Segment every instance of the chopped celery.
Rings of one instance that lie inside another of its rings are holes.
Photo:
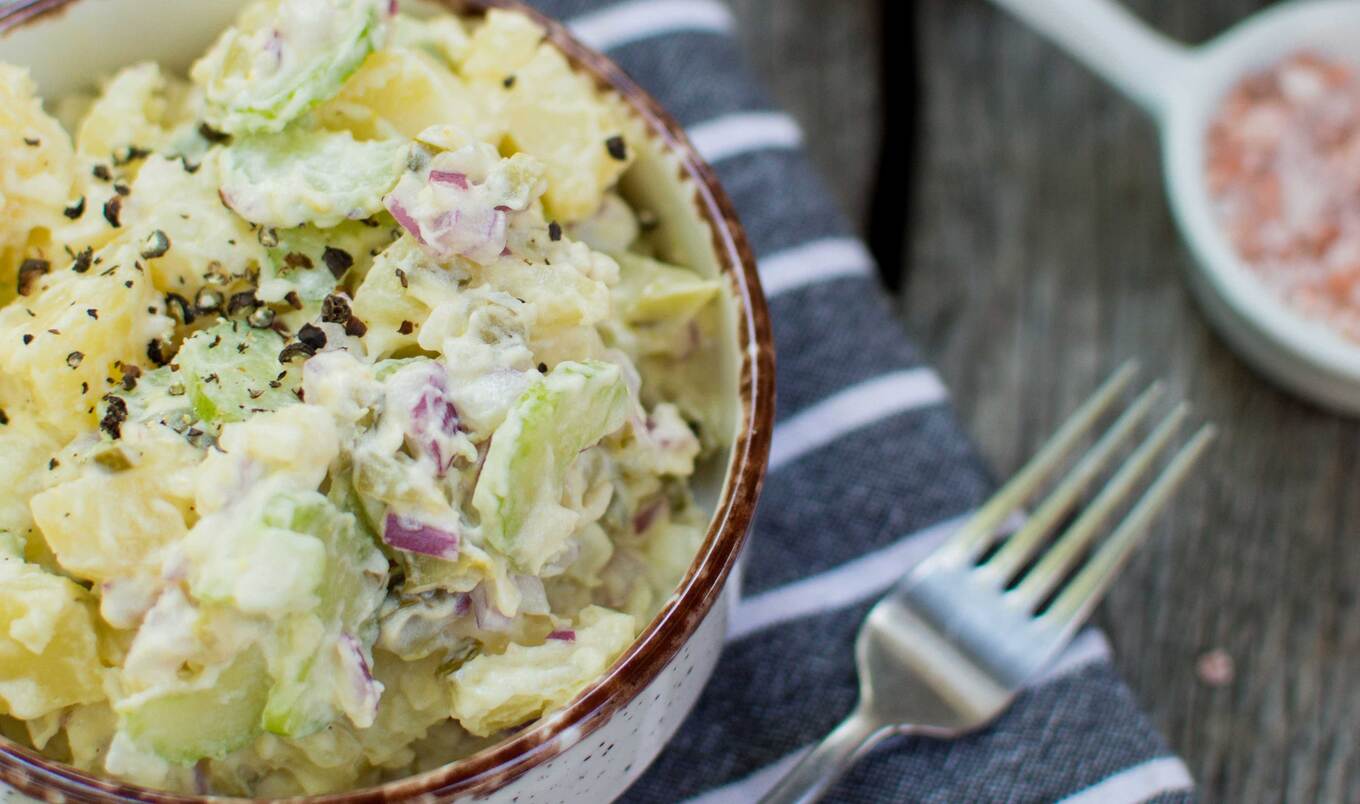
[[[689,270],[677,267],[646,257],[629,253],[614,255],[620,266],[619,284],[613,289],[614,299],[624,320],[636,326],[644,326],[662,323],[685,325],[706,304],[717,295],[720,287],[718,281],[706,279]]]
[[[261,269],[259,296],[264,302],[275,303],[283,301],[289,292],[296,292],[300,300],[306,304],[319,303],[336,288],[345,275],[352,270],[363,276],[373,259],[372,253],[392,242],[395,224],[384,213],[371,222],[346,221],[332,228],[324,229],[309,225],[276,231],[278,244],[267,249],[267,259]]]
[[[303,128],[289,128],[283,132],[242,138],[225,149],[221,163],[221,195],[224,203],[248,221],[268,226],[293,227],[311,223],[324,228],[334,226],[346,220],[362,220],[383,211],[382,199],[396,184],[406,167],[408,144],[399,140],[357,141],[349,131],[336,132]]]
[[[176,357],[177,372],[173,374],[184,391],[194,414],[204,424],[215,427],[227,422],[243,421],[256,412],[271,410],[299,402],[295,392],[300,380],[300,372],[293,369],[284,374],[278,358],[285,342],[278,334],[270,330],[252,328],[240,322],[224,321],[196,333],[186,341]]]
[[[372,680],[361,677],[348,678],[344,652],[346,641],[363,652],[364,667],[372,666],[369,652],[376,637],[376,613],[384,597],[387,564],[369,532],[350,514],[317,493],[277,495],[265,506],[263,526],[309,535],[325,545],[325,575],[317,590],[319,603],[312,612],[287,618],[279,624],[277,649],[272,657],[271,672],[275,679],[261,718],[267,732],[298,738],[317,731],[335,719],[344,706],[341,691]]]
[[[124,389],[104,396],[99,402],[97,411],[106,437],[119,432],[123,421],[136,423],[157,422],[182,430],[194,419],[191,403],[179,378],[167,365],[140,375],[131,390]]]
[[[335,95],[346,80],[385,38],[390,0],[275,0],[249,7],[235,26],[227,30],[191,71],[192,80],[204,89],[208,122],[217,129],[233,134],[281,130],[316,104]]]
[[[231,523],[219,516],[222,527],[200,542],[202,551],[189,575],[190,588],[197,599],[230,606],[245,613],[278,619],[293,614],[308,614],[316,607],[326,582],[327,558],[325,545],[314,535],[276,524],[272,518],[246,523]],[[195,529],[196,534],[208,526],[203,519]]]
[[[496,429],[473,495],[473,504],[480,515],[483,531],[490,544],[508,556],[520,570],[535,574],[563,547],[575,524],[576,515],[560,506],[565,474],[579,453],[624,425],[632,405],[621,370],[613,364],[591,361],[561,363],[517,400],[504,422]]]
[[[260,714],[264,706],[268,689],[265,663],[258,649],[253,648],[239,656],[208,686],[174,691],[148,698],[133,697],[118,706],[124,730],[134,739],[168,761],[187,766],[205,758],[221,758],[247,744],[260,733]]]

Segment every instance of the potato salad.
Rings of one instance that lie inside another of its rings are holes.
[[[500,10],[475,19],[397,9],[396,0],[268,0],[249,6],[184,76],[145,62],[106,77],[87,94],[43,101],[23,66],[0,65],[0,733],[92,773],[179,792],[268,796],[323,793],[377,783],[467,756],[563,705],[608,669],[668,597],[691,562],[708,521],[692,500],[688,479],[715,436],[680,378],[714,337],[720,283],[657,258],[648,211],[633,208],[616,189],[645,135],[618,100],[575,71],[530,18]]]

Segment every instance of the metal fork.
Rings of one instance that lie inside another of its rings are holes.
[[[1108,519],[1128,500],[1173,441],[1189,413],[1187,404],[1177,405],[1131,453],[1095,497],[1059,536],[1053,533],[1070,516],[1083,494],[1135,435],[1163,392],[1156,382],[1133,401],[1012,535],[997,536],[1006,520],[1020,510],[1135,380],[1137,367],[1129,363],[1114,374],[1040,450],[1036,456],[943,545],[911,572],[869,613],[855,645],[861,696],[855,711],[813,749],[762,801],[766,804],[817,801],[858,757],[889,734],[911,734],[950,739],[980,728],[1002,714],[1023,687],[1069,643],[1163,508],[1215,437],[1213,425],[1203,426],[1173,457],[1099,548],[1090,549]]]

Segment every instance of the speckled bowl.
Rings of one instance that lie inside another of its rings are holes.
[[[561,710],[499,744],[469,758],[383,786],[314,799],[352,804],[413,798],[442,801],[473,797],[498,802],[603,802],[618,796],[653,760],[693,706],[721,651],[732,594],[726,585],[751,521],[769,450],[774,408],[774,361],[768,316],[750,249],[726,195],[676,123],[611,61],[577,41],[563,26],[512,0],[439,0],[458,13],[478,14],[493,6],[512,7],[537,18],[578,70],[619,95],[651,135],[647,142],[637,143],[638,160],[621,182],[624,195],[657,214],[662,247],[670,259],[726,281],[724,336],[712,359],[726,409],[732,445],[700,469],[694,485],[701,504],[714,515],[697,557],[672,598],[609,672]],[[22,0],[0,8],[0,60],[30,67],[44,95],[53,96],[89,85],[95,77],[136,61],[150,59],[183,70],[231,20],[246,0],[215,0],[209,4],[179,0]],[[163,793],[93,777],[0,739],[0,780],[26,795],[51,801],[106,801],[201,802],[209,799]]]

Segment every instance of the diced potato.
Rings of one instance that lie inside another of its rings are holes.
[[[531,263],[520,257],[506,257],[478,272],[477,276],[491,287],[509,294],[533,305],[536,336],[543,337],[558,329],[579,326],[592,326],[608,317],[610,310],[610,290],[605,283],[590,276],[582,267],[588,266],[595,257],[608,261],[603,255],[593,255],[585,246],[579,246],[580,252],[564,259]]]
[[[572,238],[585,243],[595,250],[614,255],[624,254],[640,237],[640,227],[636,213],[615,191],[606,193],[599,208],[589,217],[578,221],[570,227],[569,233]]]
[[[351,77],[337,96],[315,110],[317,119],[330,128],[350,130],[358,139],[414,138],[427,128],[438,125],[452,125],[469,132],[478,139],[494,143],[500,141],[505,129],[504,123],[484,98],[433,56],[423,51],[406,48],[390,48],[371,55],[357,73]]]
[[[592,605],[582,611],[575,627],[573,640],[550,640],[539,646],[510,645],[503,654],[475,656],[452,675],[452,713],[465,729],[477,736],[488,736],[538,717],[547,711],[566,703],[603,673],[635,637],[635,622],[632,616]]]
[[[5,457],[0,463],[0,487],[7,490],[0,502],[0,530],[24,537],[34,525],[28,503],[29,497],[44,488],[50,460],[60,447],[60,442],[28,412],[8,408],[7,413],[9,423],[0,427],[0,454]]]
[[[455,66],[464,60],[470,45],[470,38],[462,20],[454,16],[440,16],[422,19],[399,13],[394,21],[390,47],[419,49],[437,57],[449,67]]]
[[[460,66],[463,75],[473,78],[502,82],[531,60],[544,38],[544,31],[523,14],[493,8],[487,13],[484,23],[475,30]]]
[[[56,121],[44,112],[33,82],[25,69],[0,63],[0,154],[5,155],[0,161],[0,303],[13,297],[16,271],[22,259],[29,255],[26,250],[33,228],[54,226],[62,220],[62,211],[69,200],[76,168],[71,139]]]
[[[516,81],[509,90],[506,109],[509,147],[536,157],[545,164],[549,187],[544,199],[548,212],[565,223],[587,218],[600,207],[605,191],[614,184],[634,157],[628,141],[631,129],[615,98],[602,95],[589,78],[574,72],[562,54],[553,45],[540,45],[533,58],[516,72]]]
[[[453,300],[458,293],[457,275],[435,264],[410,236],[406,235],[391,245],[376,258],[364,281],[356,291],[352,308],[355,315],[365,322],[368,328],[363,339],[370,357],[377,358],[387,357],[416,345],[420,329],[433,308],[444,302]]]
[[[694,557],[703,541],[708,523],[706,515],[690,501],[686,507],[663,523],[650,534],[642,547],[646,558],[647,577],[655,594],[655,601],[664,601],[674,591],[693,563]],[[655,610],[650,609],[639,616],[651,617]]]
[[[190,300],[211,271],[239,276],[259,267],[265,259],[265,251],[248,223],[223,205],[219,194],[214,159],[191,172],[182,161],[152,155],[143,165],[122,210],[122,222],[140,251],[153,232],[160,231],[167,236],[168,248],[163,255],[143,260],[158,290],[174,292]],[[99,218],[98,210],[91,210],[85,216]]]
[[[618,255],[621,281],[611,290],[615,312],[622,324],[609,322],[617,346],[635,357],[656,355],[687,358],[701,346],[703,332],[696,318],[720,292],[721,284],[715,280],[706,279],[691,271],[638,255],[625,253]]]
[[[41,277],[22,304],[9,305],[0,311],[0,370],[21,382],[32,398],[42,400],[37,414],[58,436],[67,439],[96,425],[96,403],[120,374],[118,364],[146,364],[149,341],[166,337],[172,328],[172,320],[148,309],[161,310],[161,299],[146,274],[137,267],[136,249],[116,243],[98,252],[98,261],[84,274],[63,270]]]
[[[0,557],[0,713],[28,720],[71,705],[97,702],[104,697],[102,682],[103,671],[98,659],[91,599],[88,593],[74,582],[13,557]]]
[[[189,101],[189,87],[185,82],[165,76],[155,62],[144,62],[123,69],[107,81],[101,94],[86,113],[76,133],[76,146],[79,153],[92,159],[106,162],[115,158],[125,158],[129,147],[152,151],[164,145],[173,130],[193,119],[194,112]]]
[[[218,439],[219,449],[211,450],[197,473],[195,488],[196,509],[201,516],[220,511],[239,499],[245,478],[267,476],[279,483],[281,488],[295,490],[314,490],[320,486],[329,468],[339,455],[339,438],[333,418],[325,409],[306,404],[297,404],[254,415],[249,420],[225,424]]]
[[[94,704],[76,707],[66,718],[65,726],[72,764],[84,770],[94,772],[102,771],[102,761],[117,726],[117,718],[107,701]]]
[[[203,460],[200,451],[165,427],[127,427],[116,451],[123,466],[110,470],[105,463],[93,460],[80,468],[77,477],[33,496],[31,503],[32,514],[44,538],[65,571],[96,582],[153,574],[159,570],[159,550],[183,537],[193,520],[193,469]]]
[[[376,651],[374,675],[385,688],[374,725],[357,733],[367,759],[376,766],[403,767],[415,759],[409,744],[427,733],[430,727],[449,716],[448,692],[438,675],[439,657],[435,656],[413,662],[403,661],[384,651]]]
[[[358,736],[354,730],[337,724],[331,728],[300,738],[285,740],[266,735],[250,746],[259,758],[260,770],[262,777],[252,788],[253,796],[268,798],[302,795],[319,795],[342,792],[378,782],[375,771],[366,766]]]

